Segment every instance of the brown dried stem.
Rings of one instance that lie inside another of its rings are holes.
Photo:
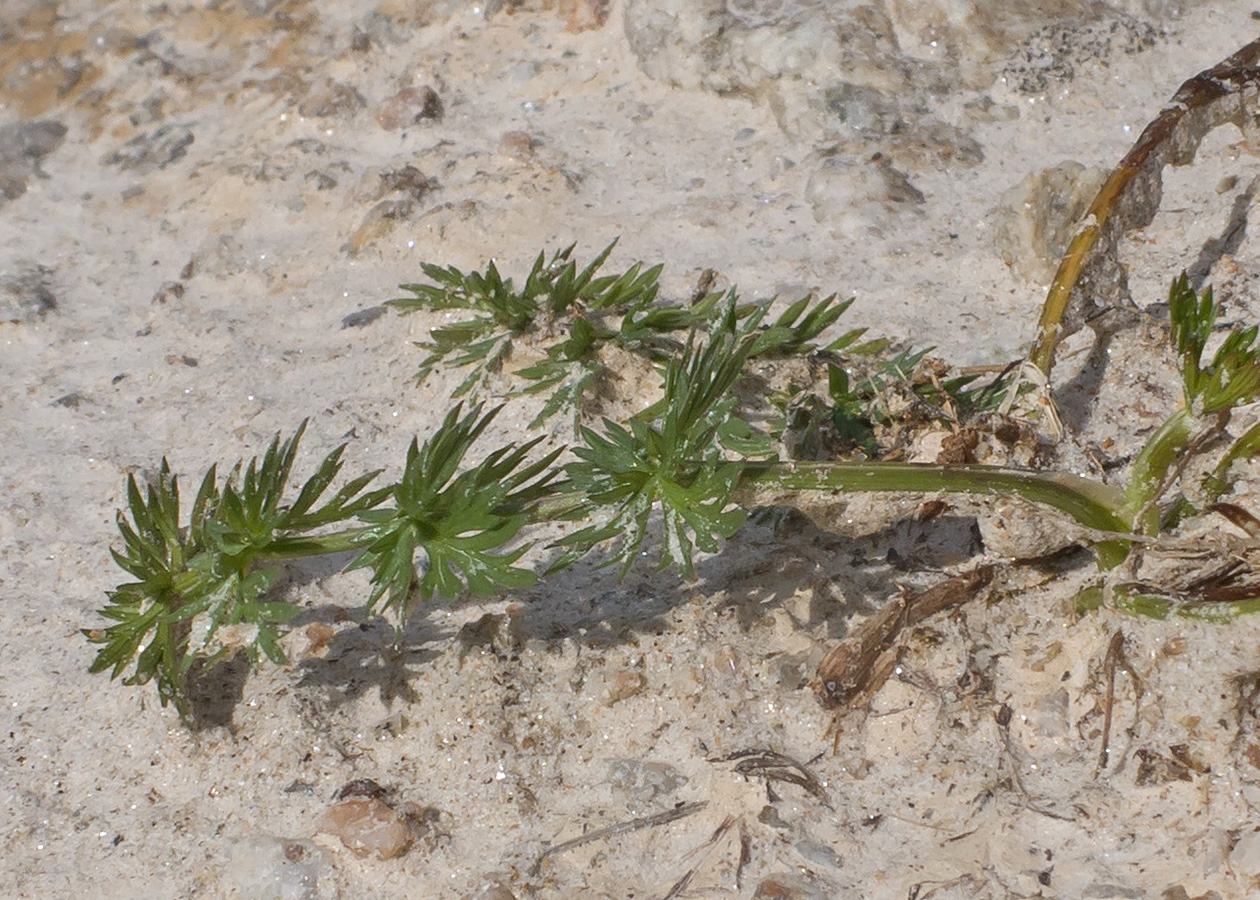
[[[1036,338],[1027,361],[1049,379],[1058,342],[1084,322],[1065,320],[1073,290],[1082,289],[1077,301],[1078,308],[1099,310],[1131,304],[1125,271],[1118,258],[1118,242],[1124,233],[1148,226],[1158,211],[1162,195],[1162,169],[1169,164],[1180,166],[1191,163],[1204,136],[1221,124],[1232,123],[1248,135],[1256,130],[1246,111],[1260,92],[1260,38],[1223,61],[1184,82],[1169,103],[1148,126],[1102,186],[1073,237],[1059,265],[1042,310]]]
[[[903,629],[921,622],[942,611],[959,607],[992,581],[995,565],[982,565],[964,574],[956,576],[920,593],[904,593],[866,620],[827,654],[820,664],[811,686],[820,703],[826,708],[841,711],[841,707],[849,707],[856,699],[873,695],[891,674],[892,666],[888,664],[888,654]]]

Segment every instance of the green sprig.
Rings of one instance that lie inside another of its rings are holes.
[[[715,552],[720,538],[732,536],[746,518],[743,509],[731,508],[731,497],[739,481],[743,463],[728,459],[720,448],[726,436],[746,437],[749,429],[735,414],[736,399],[728,394],[756,345],[755,335],[736,336],[728,330],[713,336],[707,344],[690,341],[681,358],[670,362],[665,370],[663,400],[624,425],[605,419],[602,434],[586,427],[580,432],[585,445],[573,449],[577,460],[564,466],[569,479],[566,489],[583,497],[585,515],[598,506],[611,509],[611,520],[576,531],[560,543],[570,549],[561,562],[566,563],[604,541],[618,541],[609,561],[619,563],[623,574],[630,568],[646,538],[652,511],[659,508],[664,532],[659,567],[677,566],[687,578],[694,575],[693,548]]]
[[[165,459],[146,486],[129,476],[114,560],[132,579],[108,593],[104,628],[86,630],[99,649],[91,668],[136,685],[156,681],[159,698],[188,714],[187,678],[197,662],[212,665],[240,649],[281,662],[283,629],[298,610],[274,590],[286,559],[350,552],[349,568],[371,570],[368,614],[388,613],[401,631],[415,601],[518,589],[538,578],[526,563],[531,527],[558,521],[567,527],[548,572],[606,545],[606,562],[627,573],[659,528],[658,565],[694,578],[697,552],[715,553],[765,495],[778,502],[816,492],[881,491],[1013,496],[1066,514],[1084,526],[1103,571],[1120,565],[1134,542],[1156,540],[1175,516],[1195,514],[1187,500],[1163,500],[1190,460],[1214,446],[1234,406],[1260,399],[1260,350],[1255,327],[1231,330],[1205,363],[1220,311],[1209,290],[1196,296],[1183,275],[1170,290],[1171,342],[1182,376],[1185,400],[1147,440],[1122,488],[1077,475],[980,465],[942,466],[860,461],[779,461],[771,438],[749,422],[770,422],[786,442],[789,429],[825,427],[873,459],[881,454],[878,426],[891,424],[895,396],[917,409],[912,422],[962,419],[990,406],[999,392],[929,370],[925,351],[891,351],[886,340],[861,343],[863,328],[829,335],[852,301],[799,299],[772,319],[771,301],[740,305],[736,291],[699,294],[680,306],[656,303],[660,267],[636,265],[619,275],[599,275],[613,244],[579,271],[568,247],[549,258],[540,253],[519,290],[491,263],[483,274],[425,265],[432,285],[409,285],[413,298],[393,302],[402,309],[459,309],[469,318],[435,330],[420,376],[438,366],[473,369],[454,394],[473,393],[522,338],[547,342],[539,361],[514,373],[544,402],[534,426],[567,407],[579,417],[576,447],[543,449],[543,438],[478,450],[500,410],[456,403],[427,441],[412,440],[398,482],[372,488],[379,470],[342,480],[344,445],[330,452],[296,491],[290,485],[306,423],[221,479],[210,466],[184,519],[179,484]],[[604,420],[598,429],[580,423],[584,396],[607,371],[603,353],[612,344],[637,355],[662,371],[662,397],[626,421]],[[1128,583],[1081,593],[1082,609],[1104,600],[1145,615],[1229,615],[1257,608],[1252,589],[1214,594],[1216,605],[1196,603],[1193,594]],[[826,385],[791,386],[783,396],[756,396],[749,362],[775,357],[809,357]],[[1226,448],[1202,488],[1210,503],[1228,489],[1237,465],[1260,449],[1260,424]]]
[[[116,517],[124,550],[111,552],[117,564],[136,579],[111,591],[103,616],[115,623],[102,630],[88,630],[89,639],[101,645],[91,671],[109,670],[115,679],[134,664],[128,683],[141,684],[156,679],[162,704],[173,702],[182,713],[188,712],[184,681],[195,659],[217,661],[232,649],[217,640],[224,627],[241,625],[253,630],[245,649],[255,660],[260,652],[275,661],[283,661],[279,628],[298,611],[288,604],[263,600],[281,570],[270,563],[289,557],[351,549],[358,535],[354,533],[312,539],[305,533],[322,525],[351,518],[381,502],[389,491],[364,492],[377,473],[372,471],[350,481],[322,506],[316,505],[341,471],[344,445],[329,453],[290,505],[282,502],[306,423],[283,443],[277,435],[261,460],[253,458],[243,472],[239,463],[220,484],[215,465],[205,474],[185,524],[181,520],[179,484],[164,458],[154,479],[143,493],[133,476],[127,482],[128,511]]]
[[[387,598],[384,607],[397,613],[400,628],[405,619],[413,586],[424,601],[435,595],[452,598],[466,589],[480,595],[526,586],[535,580],[534,572],[514,565],[529,547],[496,552],[514,540],[529,520],[535,505],[551,493],[550,484],[557,474],[549,469],[562,450],[558,449],[531,463],[526,459],[542,439],[496,449],[475,466],[459,471],[466,455],[502,407],[482,415],[480,404],[461,417],[461,405],[450,410],[436,435],[421,447],[413,439],[401,481],[391,490],[396,507],[362,512],[359,517],[370,525],[361,537],[366,546],[347,569],[371,568],[373,572],[368,608],[371,614],[382,597]]]

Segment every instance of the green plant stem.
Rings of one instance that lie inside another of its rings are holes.
[[[1027,359],[1049,380],[1069,300],[1087,260],[1102,230],[1101,226],[1116,204],[1118,196],[1132,177],[1132,172],[1117,170],[1110,177],[1091,206],[1085,220],[1088,224],[1082,226],[1073,237],[1067,251],[1061,260],[1039,317],[1036,337]]]
[[[736,500],[753,500],[764,492],[859,491],[927,493],[944,492],[990,495],[1012,494],[1039,505],[1058,509],[1089,529],[1121,535],[1131,531],[1121,512],[1125,502],[1124,494],[1117,488],[1079,476],[1063,473],[1042,473],[1009,468],[973,465],[943,466],[924,464],[881,462],[875,463],[749,462],[745,466]],[[1119,539],[1100,542],[1094,547],[1100,564],[1107,569],[1119,564],[1128,552],[1128,542]]]
[[[1241,615],[1260,613],[1260,598],[1249,598],[1245,600],[1197,602],[1155,592],[1140,584],[1126,583],[1112,586],[1111,601],[1115,609],[1164,621],[1172,616],[1214,623],[1226,623]],[[1079,615],[1101,608],[1106,603],[1107,591],[1103,586],[1097,585],[1080,591],[1075,597],[1075,608]]]
[[[1168,473],[1190,441],[1191,416],[1188,409],[1183,407],[1171,415],[1146,442],[1134,463],[1126,491],[1125,512],[1132,530],[1149,535],[1157,534],[1159,527],[1158,511],[1153,506],[1164,487]]]
[[[1126,491],[1126,515],[1134,532],[1154,536],[1160,532],[1160,515],[1156,506],[1169,485],[1181,472],[1174,470],[1222,434],[1229,420],[1230,411],[1226,409],[1216,414],[1211,424],[1192,437],[1192,431],[1195,421],[1189,410],[1184,407],[1172,414],[1147,441],[1135,462]],[[1229,466],[1234,460],[1253,453],[1260,444],[1260,433],[1253,434],[1254,426],[1228,453],[1208,480],[1209,493],[1213,491],[1212,478],[1224,486]],[[1220,490],[1210,498],[1215,500]]]

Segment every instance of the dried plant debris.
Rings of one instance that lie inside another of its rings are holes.
[[[539,855],[531,869],[531,875],[537,875],[548,858],[561,854],[596,841],[604,840],[643,829],[662,826],[702,811],[709,805],[707,801],[697,801],[689,803],[682,803],[669,810],[641,818],[632,819],[594,830],[580,836],[550,847]]]
[[[1102,744],[1098,765],[1100,770],[1105,769],[1110,759],[1110,740],[1115,702],[1115,682],[1117,670],[1123,666],[1126,670],[1130,668],[1124,653],[1124,633],[1117,629],[1110,640],[1104,663],[1104,676],[1106,680],[1106,690],[1104,702],[1104,720],[1102,734]]]
[[[973,598],[991,582],[996,568],[991,565],[982,565],[966,573],[956,576],[922,592],[904,592],[889,602],[879,611],[854,629],[852,633],[833,648],[821,662],[811,687],[820,703],[840,715],[870,698],[888,678],[895,662],[897,640],[902,631],[940,612],[957,607]]]
[[[1150,123],[1104,183],[1077,228],[1060,263],[1044,304],[1029,362],[1048,379],[1057,345],[1062,338],[1088,324],[1100,333],[1117,328],[1124,318],[1101,313],[1133,307],[1126,271],[1119,259],[1118,246],[1124,234],[1149,226],[1158,211],[1163,191],[1162,172],[1166,165],[1184,166],[1192,163],[1204,136],[1226,122],[1237,126],[1249,141],[1260,139],[1255,122],[1256,99],[1260,92],[1260,40],[1253,41],[1220,63],[1183,82],[1167,107]]]
[[[715,763],[735,762],[734,773],[747,777],[765,778],[770,801],[778,800],[774,787],[775,783],[791,784],[801,788],[831,809],[831,804],[824,784],[807,766],[784,754],[768,749],[751,749],[708,760]]]
[[[1209,774],[1212,769],[1201,761],[1196,759],[1189,746],[1183,743],[1171,745],[1167,748],[1167,753],[1161,753],[1148,748],[1139,748],[1135,753],[1139,763],[1134,783],[1140,787],[1157,786],[1176,781],[1192,782],[1197,775]]]
[[[341,800],[353,797],[376,799],[383,799],[389,795],[390,791],[372,779],[363,778],[353,780],[343,785],[336,793],[335,798]]]
[[[707,840],[691,851],[691,856],[698,856],[697,860],[664,896],[661,900],[672,900],[681,896],[718,846],[722,844],[724,838],[738,825],[740,853],[736,869],[736,884],[738,888],[743,870],[750,859],[751,840],[743,821],[733,816],[727,816],[715,829]]]
[[[1005,766],[1010,782],[1023,799],[1024,807],[1030,811],[1054,819],[1071,822],[1077,820],[1076,816],[1055,811],[1035,800],[1024,780],[1024,773],[1030,769],[1026,751],[1016,736],[1012,734],[1010,725],[1015,713],[1008,704],[1002,702],[994,716],[1006,755],[1006,762]]]

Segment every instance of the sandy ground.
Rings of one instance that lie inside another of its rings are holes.
[[[1260,891],[1260,733],[1254,701],[1260,622],[1222,628],[1100,614],[1073,622],[1068,601],[1084,572],[1010,584],[1001,604],[975,603],[918,631],[868,717],[830,749],[827,718],[803,684],[847,622],[926,574],[976,561],[971,515],[985,535],[1031,516],[1016,504],[958,505],[953,531],[923,532],[907,521],[916,500],[842,503],[822,529],[792,517],[753,523],[688,584],[638,571],[623,581],[587,568],[491,602],[437,603],[417,614],[398,653],[388,623],[363,620],[366,578],[312,565],[296,571],[282,592],[305,610],[287,644],[293,663],[231,675],[222,724],[191,733],[152,693],[87,674],[94,651],[81,635],[121,576],[108,557],[125,474],[151,472],[163,455],[190,481],[310,418],[304,463],[349,439],[351,467],[398,469],[408,442],[441,418],[452,381],[411,382],[429,316],[344,318],[381,304],[426,261],[523,273],[539,250],[576,242],[582,259],[619,237],[612,265],[665,261],[665,295],[682,298],[708,266],[750,298],[835,291],[857,299],[847,319],[963,363],[1007,362],[1030,340],[1054,253],[1029,236],[1042,219],[1002,193],[1049,165],[1110,168],[1183,80],[1255,37],[1249,4],[808,3],[619,1],[485,6],[451,2],[46,3],[12,0],[0,9],[0,594],[0,897],[468,898],[855,897],[1243,898]],[[1160,219],[1126,249],[1137,302],[1149,305],[1222,229],[1256,167],[1253,148],[1231,127],[1208,138],[1195,166],[1170,174]],[[422,808],[427,833],[399,860],[360,859],[314,824],[342,784],[367,777]],[[1089,440],[1140,435],[1158,413],[1131,390],[1100,405]],[[1098,767],[1103,661],[1116,628],[1126,636],[1110,765]],[[1211,273],[1240,316],[1252,311],[1258,263],[1244,242]],[[1162,396],[1159,355],[1140,342],[1125,349],[1113,381]],[[782,753],[818,779],[804,787],[740,770],[739,752]],[[511,611],[512,639],[480,643],[465,625]],[[309,647],[300,627],[318,621],[338,630],[327,647]],[[630,820],[648,824],[547,853],[564,842]],[[1054,522],[1028,539],[1035,550],[1057,540]],[[890,548],[918,574],[888,564]]]

